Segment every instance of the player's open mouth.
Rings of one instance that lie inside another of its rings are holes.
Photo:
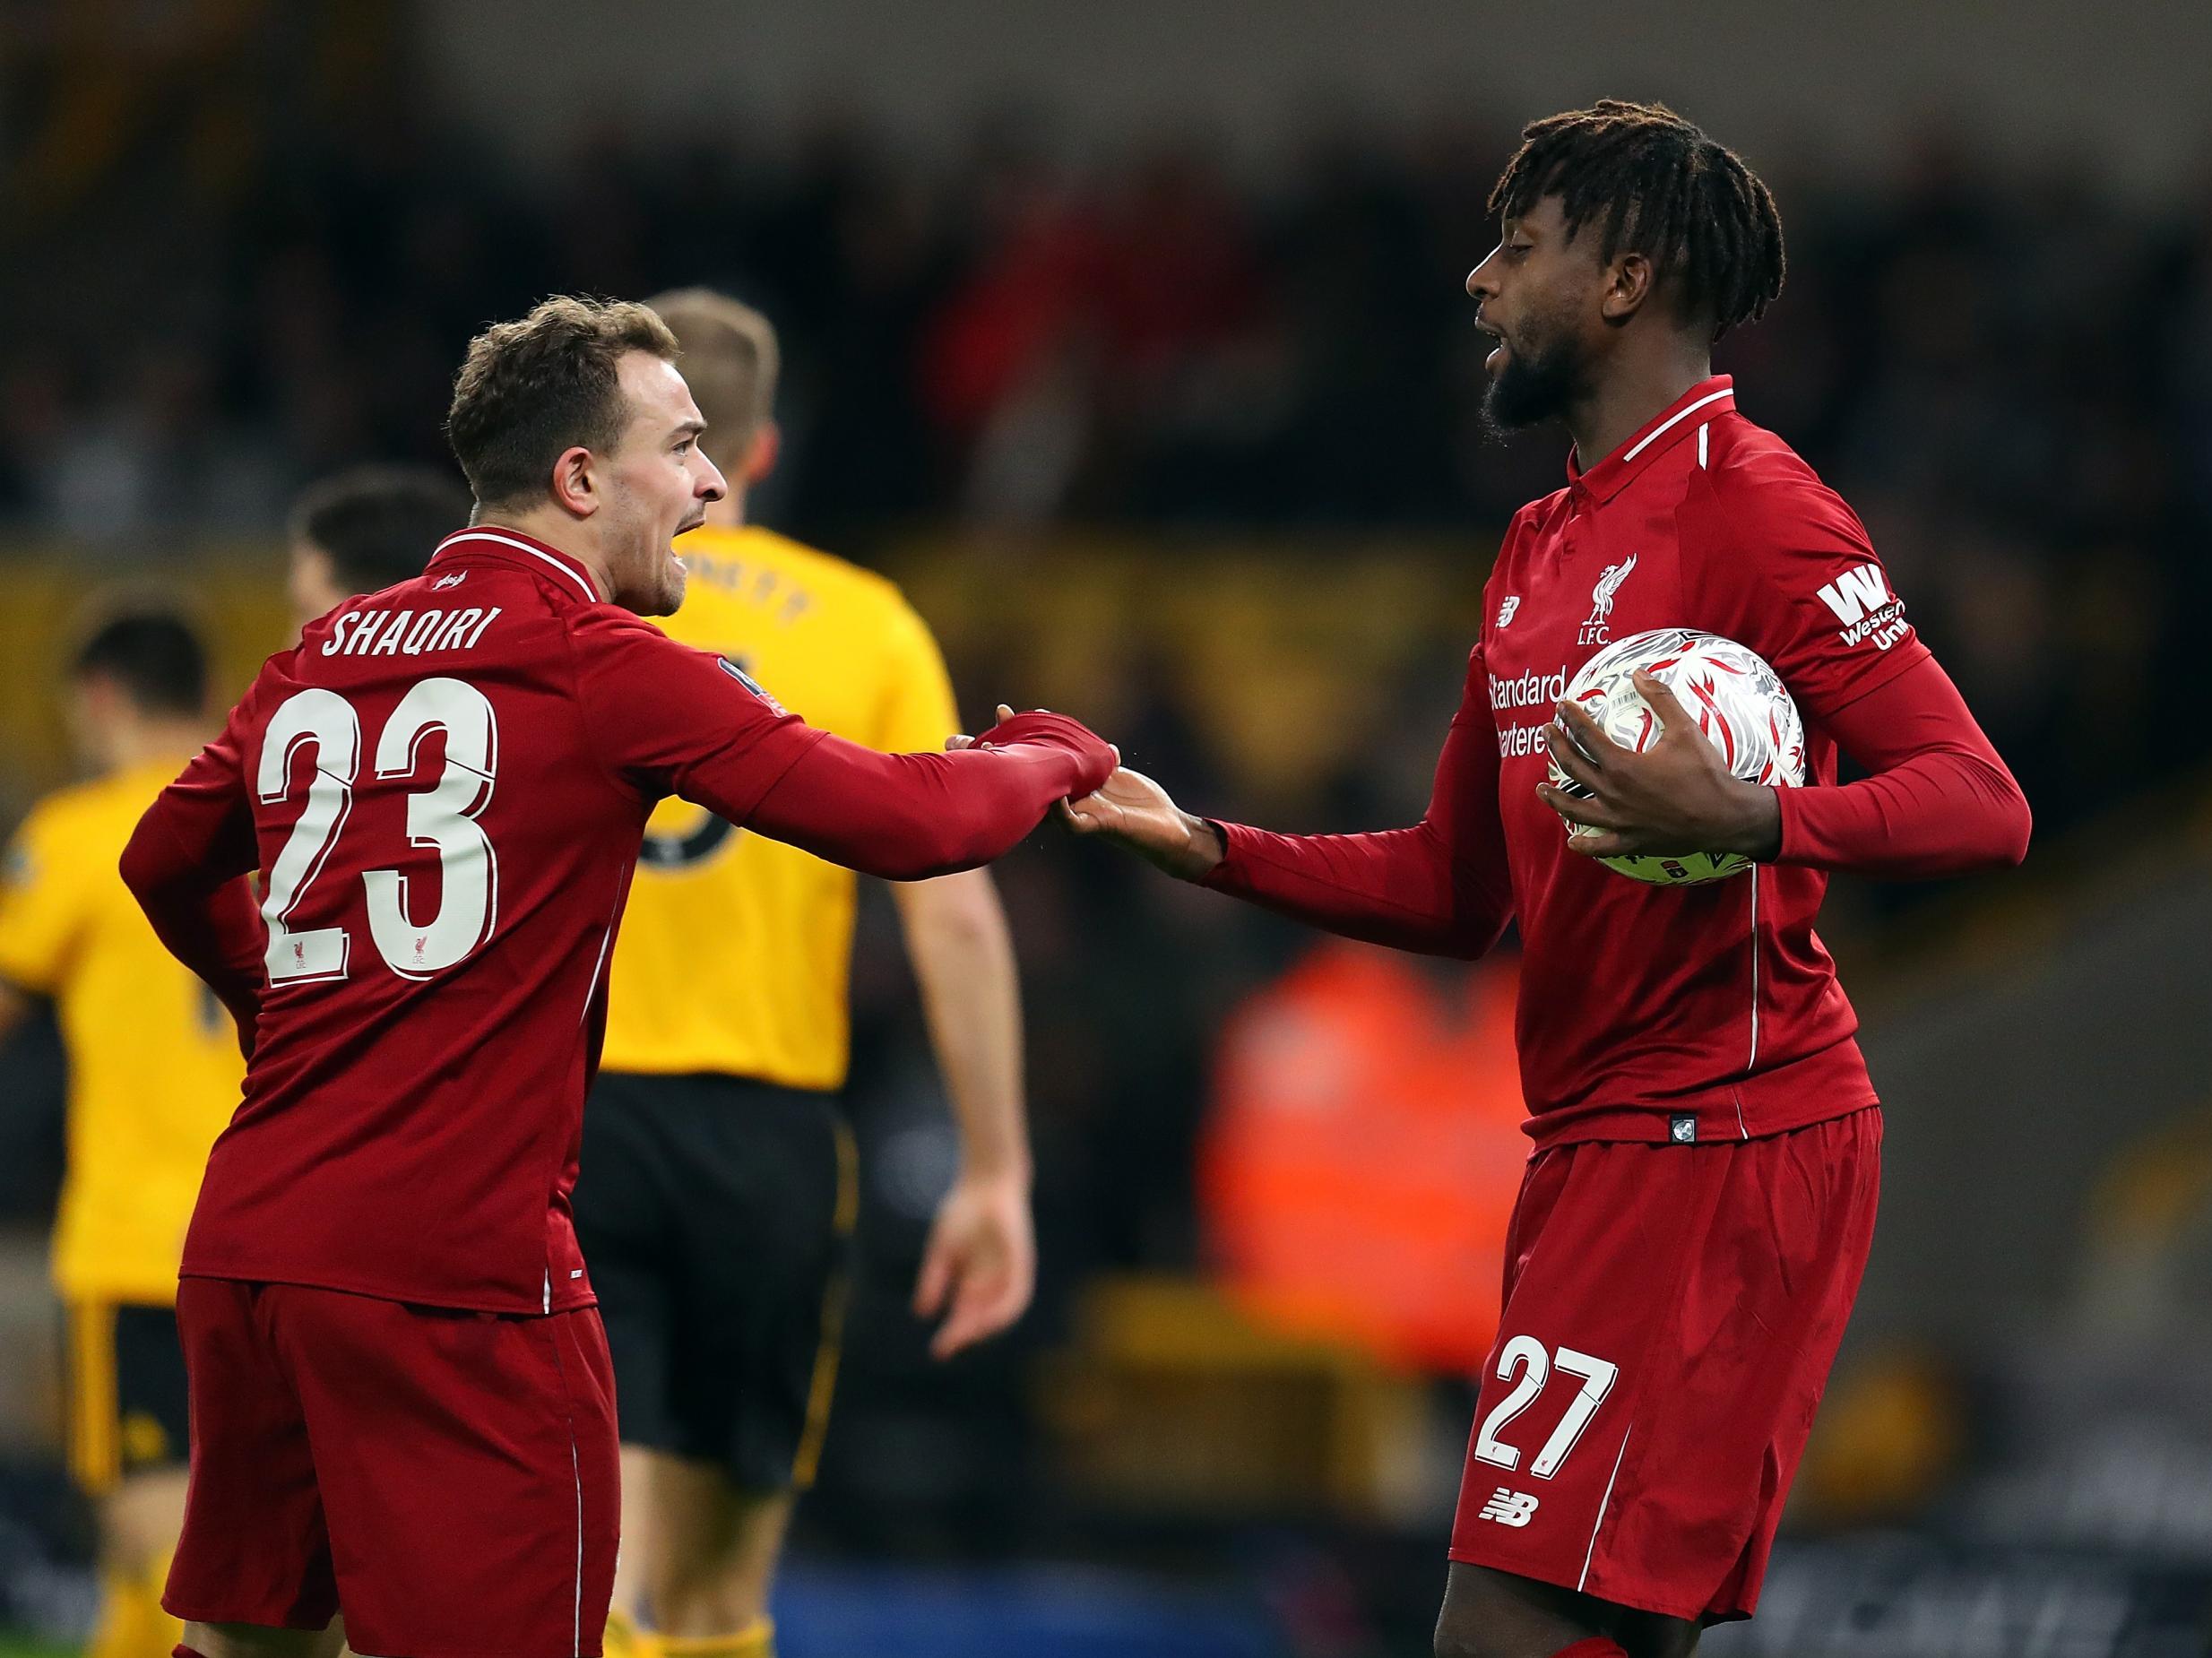
[[[1499,370],[1509,349],[1501,331],[1487,322],[1478,321],[1476,324],[1478,331],[1494,340],[1497,343],[1483,360],[1486,372],[1494,375]]]

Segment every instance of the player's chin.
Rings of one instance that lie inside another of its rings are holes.
[[[1510,355],[1491,371],[1482,402],[1482,414],[1494,431],[1516,432],[1538,424],[1557,412],[1543,386],[1532,383],[1534,377]]]
[[[687,573],[681,562],[671,557],[654,595],[655,608],[647,614],[666,616],[674,614],[680,609],[687,590]]]

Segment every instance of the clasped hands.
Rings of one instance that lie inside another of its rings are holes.
[[[1584,709],[1564,701],[1542,737],[1560,771],[1588,793],[1576,795],[1547,781],[1535,786],[1538,797],[1564,820],[1598,832],[1569,837],[1569,850],[1587,858],[1734,852],[1763,862],[1776,857],[1780,848],[1780,810],[1776,790],[1734,777],[1670,687],[1640,670],[1632,681],[1660,722],[1661,735],[1641,753],[1614,742]],[[1219,833],[1211,824],[1179,809],[1162,787],[1141,773],[1119,765],[1095,793],[1059,803],[1057,815],[1072,831],[1118,840],[1179,879],[1202,879],[1225,855]],[[1003,704],[997,710],[1001,723],[1015,716]],[[949,747],[965,747],[979,739],[955,737]]]

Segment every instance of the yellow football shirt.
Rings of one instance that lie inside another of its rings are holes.
[[[137,766],[52,795],[34,807],[17,833],[0,880],[0,976],[24,991],[54,997],[67,1059],[66,1161],[51,1262],[56,1286],[67,1299],[172,1303],[183,1240],[212,1143],[236,1110],[244,1067],[229,1015],[159,942],[117,872],[117,860],[142,814],[183,764]]]
[[[844,1082],[849,1057],[848,978],[858,885],[851,872],[769,839],[739,831],[699,807],[670,799],[653,814],[615,950],[602,1067],[613,1071],[658,1074],[721,1072],[800,1088],[834,1089]],[[678,543],[690,574],[684,606],[660,624],[677,640],[730,656],[791,711],[819,728],[886,752],[938,751],[960,725],[946,671],[934,638],[895,586],[882,577],[763,529],[703,527]]]

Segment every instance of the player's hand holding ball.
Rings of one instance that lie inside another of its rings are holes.
[[[1803,737],[1796,705],[1769,664],[1748,648],[1710,634],[1666,628],[1633,636],[1599,653],[1575,677],[1545,737],[1551,757],[1548,780],[1537,792],[1568,824],[1570,848],[1636,879],[1661,885],[1702,884],[1738,874],[1779,852],[1780,813],[1774,789],[1803,781]]]

